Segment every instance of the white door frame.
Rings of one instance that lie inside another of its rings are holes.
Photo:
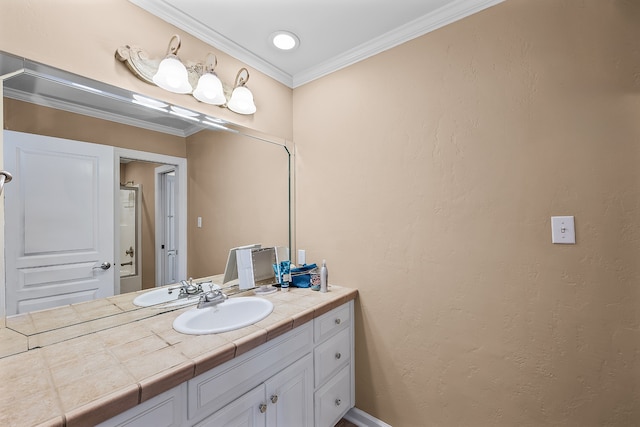
[[[115,148],[115,180],[114,184],[119,190],[120,180],[120,158],[142,161],[146,161],[175,166],[176,186],[178,194],[176,198],[176,220],[178,237],[177,240],[178,249],[177,260],[177,276],[186,279],[187,273],[187,159],[178,157],[122,148]],[[158,202],[156,199],[156,240],[158,235],[158,228],[162,225],[157,222],[157,206]],[[115,247],[119,248],[120,242],[119,233],[115,233]],[[115,209],[115,224],[119,226],[119,209]],[[117,294],[120,290],[119,275],[117,275],[115,286]],[[120,255],[118,250],[115,261],[118,266],[120,265]],[[156,247],[156,262],[158,252]],[[158,277],[156,268],[156,277]]]

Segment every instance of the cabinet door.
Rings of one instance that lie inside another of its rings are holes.
[[[264,384],[263,384],[248,392],[196,425],[198,427],[266,427],[266,415],[267,407],[264,400],[265,392]]]
[[[313,355],[309,354],[274,376],[265,383],[267,395],[267,425],[271,427],[289,427],[294,426],[298,427],[313,426]]]

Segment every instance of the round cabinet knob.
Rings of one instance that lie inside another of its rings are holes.
[[[278,396],[276,395],[272,395],[270,399],[273,404],[276,404],[278,400]]]
[[[341,319],[340,318],[336,318],[335,320],[335,324],[338,325],[341,323]]]
[[[260,413],[265,413],[267,410],[267,405],[265,404],[260,404],[259,409]]]
[[[340,406],[341,402],[341,401],[339,398],[335,400],[335,404],[336,406]]]
[[[341,353],[339,352],[338,351],[335,355],[335,359],[338,360],[341,358]]]

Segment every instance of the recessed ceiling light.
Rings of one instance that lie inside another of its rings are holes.
[[[300,42],[298,37],[294,34],[290,32],[286,31],[278,31],[270,34],[270,40],[277,49],[288,51],[294,49],[298,46]]]

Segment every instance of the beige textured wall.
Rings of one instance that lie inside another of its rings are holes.
[[[290,139],[292,131],[292,90],[269,77],[250,68],[250,79],[247,86],[252,90],[258,110],[254,115],[248,116],[239,115],[222,108],[200,103],[191,96],[173,94],[146,83],[133,76],[123,63],[116,60],[114,55],[117,48],[126,45],[134,45],[144,48],[151,57],[163,57],[172,34],[179,34],[182,40],[179,56],[185,60],[204,60],[208,51],[213,51],[218,59],[217,73],[224,82],[232,84],[238,71],[244,64],[148,13],[126,0],[95,0],[89,1],[67,0],[3,0],[0,15],[0,50],[43,63],[188,108],[192,108],[251,128]]]
[[[261,243],[265,246],[287,246],[288,226],[288,157],[283,147],[243,136],[220,132],[204,131],[187,138],[187,149],[189,182],[188,189],[189,208],[188,217],[188,274],[193,277],[201,277],[220,273],[224,270],[229,248],[254,243]],[[202,228],[197,228],[197,217],[202,217]]]
[[[640,268],[640,2],[620,0],[511,0],[294,90],[294,137],[297,149],[297,243],[312,261],[327,258],[331,282],[359,288],[360,295],[356,312],[356,406],[395,426],[548,426],[640,425],[640,336],[638,287]],[[551,245],[550,220],[551,215],[576,215],[577,246]]]

